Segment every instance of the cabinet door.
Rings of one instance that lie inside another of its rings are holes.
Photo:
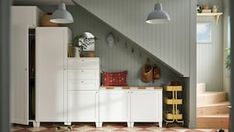
[[[117,122],[121,121],[125,122],[129,120],[129,96],[128,91],[106,90],[104,90],[99,92],[99,98],[100,122]]]
[[[97,92],[95,91],[69,91],[68,94],[68,107],[67,111],[68,115],[68,122],[96,122],[97,120]]]
[[[36,120],[40,122],[52,122],[50,121],[57,122],[61,122],[65,121],[64,102],[64,91],[67,87],[66,83],[64,83],[66,75],[66,71],[65,60],[66,54],[66,49],[64,45],[67,45],[65,39],[67,35],[64,28],[56,27],[51,28],[45,27],[45,28],[41,27],[36,29]]]
[[[11,121],[12,123],[23,124],[27,125],[28,124],[29,116],[29,100],[28,92],[29,94],[28,78],[29,80],[28,73],[28,30],[27,26],[18,26],[17,24],[13,24],[12,27],[11,38],[12,36],[10,48],[11,52],[11,56],[10,63],[11,63],[10,67],[11,73],[10,77],[11,91]]]
[[[151,90],[136,90],[131,93],[131,121],[134,122],[153,122],[162,121],[162,96],[158,93],[160,93],[159,91]]]

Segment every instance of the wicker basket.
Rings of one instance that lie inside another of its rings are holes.
[[[150,65],[147,64],[143,66],[141,76],[141,80],[144,82],[149,82],[153,81],[153,67]]]
[[[50,18],[52,14],[53,13],[47,13],[43,15],[40,22],[40,26],[47,27],[57,27],[60,25],[55,23],[50,22]]]

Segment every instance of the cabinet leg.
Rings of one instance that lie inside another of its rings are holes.
[[[130,128],[134,127],[134,122],[127,122],[127,126]]]
[[[40,122],[34,121],[33,121],[33,127],[36,128],[40,127]]]
[[[101,128],[103,123],[104,122],[97,122],[95,123],[97,128]]]
[[[162,122],[158,122],[160,128],[162,128]]]
[[[71,122],[64,122],[64,125],[69,126],[71,126]]]

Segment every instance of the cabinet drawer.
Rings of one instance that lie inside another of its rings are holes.
[[[99,59],[97,58],[92,59],[84,58],[79,59],[75,58],[71,58],[73,59],[68,59],[68,69],[84,69],[82,68],[89,69],[99,69]]]
[[[83,80],[77,79],[79,80],[68,80],[68,90],[98,90],[98,81],[96,80]]]
[[[68,80],[69,80],[76,79],[74,80],[81,79],[99,79],[99,74],[97,70],[68,70]]]

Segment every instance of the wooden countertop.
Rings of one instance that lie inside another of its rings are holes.
[[[106,89],[109,90],[114,89],[118,90],[116,89],[127,90],[135,90],[133,89],[140,90],[145,90],[143,89],[147,90],[151,90],[164,89],[162,87],[156,86],[101,86],[100,89]]]

